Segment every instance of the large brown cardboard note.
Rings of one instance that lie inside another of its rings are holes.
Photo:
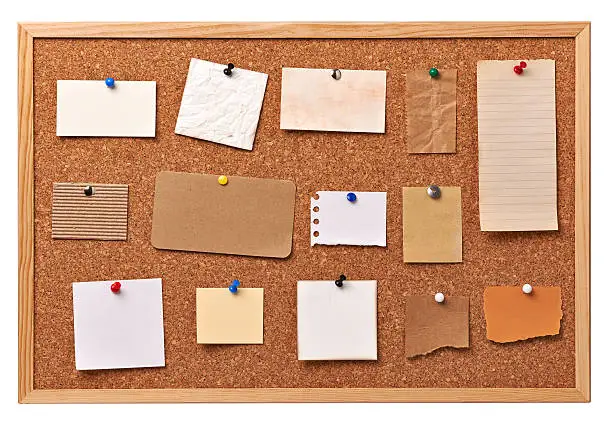
[[[405,342],[406,357],[411,357],[426,354],[443,347],[465,348],[469,347],[469,297],[446,297],[443,303],[436,302],[433,295],[428,296],[410,296],[406,298]]]
[[[291,254],[296,186],[292,181],[230,176],[226,185],[219,184],[218,175],[169,172],[162,172],[157,175],[154,204],[151,242],[155,248],[240,255],[283,258]]]
[[[440,69],[437,77],[431,77],[427,70],[408,72],[406,79],[406,97],[405,101],[406,113],[406,134],[409,153],[454,153],[456,149],[456,91],[457,69]]]
[[[554,335],[558,334],[560,329],[560,322],[562,318],[561,293],[560,287],[544,287],[534,286],[530,295],[523,292],[521,286],[492,286],[486,288],[484,294],[484,308],[487,330],[487,339],[500,343],[512,342],[536,337]]]
[[[526,61],[527,66],[519,76],[512,70],[520,61],[507,60],[503,61],[479,61],[477,70],[480,226],[482,231],[526,231],[557,230],[556,118],[555,99],[555,62],[551,60],[538,60]]]

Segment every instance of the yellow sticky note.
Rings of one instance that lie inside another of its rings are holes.
[[[234,294],[226,288],[196,288],[197,344],[263,344],[263,288],[238,288],[238,292]]]
[[[427,194],[427,187],[403,187],[403,252],[404,262],[411,263],[453,263],[462,261],[462,227],[461,204],[461,187],[440,186],[441,196],[434,200]]]

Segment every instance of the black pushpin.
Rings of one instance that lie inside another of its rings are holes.
[[[336,281],[335,280],[335,285],[338,287],[343,287],[343,281],[347,280],[346,279],[346,276],[343,274],[342,273]]]
[[[227,68],[224,69],[223,72],[226,76],[231,76],[232,74],[232,69],[235,67],[234,64],[230,63],[228,63]]]
[[[331,77],[336,80],[340,80],[341,76],[341,71],[338,69],[333,69]]]
[[[86,186],[84,190],[84,194],[87,196],[92,196],[94,194],[94,190],[92,186]]]

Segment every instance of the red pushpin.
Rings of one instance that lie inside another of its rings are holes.
[[[116,282],[112,283],[110,288],[113,293],[119,293],[121,287],[121,283],[119,282]]]
[[[517,75],[521,75],[523,73],[523,69],[527,67],[527,63],[525,61],[521,61],[519,65],[515,66],[514,67],[514,71]]]

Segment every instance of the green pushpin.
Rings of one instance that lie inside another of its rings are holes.
[[[437,77],[439,74],[439,72],[437,68],[434,67],[429,70],[429,75],[433,78]]]

